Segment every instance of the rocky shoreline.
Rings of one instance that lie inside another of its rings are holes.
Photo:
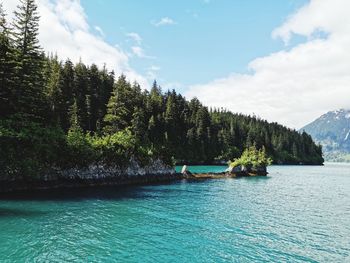
[[[135,185],[141,184],[162,183],[170,182],[183,179],[194,180],[232,178],[254,176],[266,176],[267,172],[241,172],[228,171],[220,173],[190,173],[185,165],[181,173],[177,173],[173,167],[166,165],[158,159],[150,165],[142,167],[135,161],[131,160],[130,165],[123,169],[115,167],[100,165],[94,165],[81,169],[75,168],[64,170],[55,169],[39,178],[35,179],[0,180],[0,193],[4,193],[53,189],[64,188],[70,188],[102,186]]]
[[[122,168],[117,166],[103,165],[91,165],[85,168],[53,169],[42,175],[37,178],[18,178],[14,179],[8,178],[4,178],[0,179],[0,193],[5,193],[19,191],[43,190],[46,189],[62,188],[85,187],[111,185],[123,185],[142,184],[164,182],[182,179],[182,175],[177,173],[173,167],[165,164],[160,160],[158,159],[145,166],[141,166],[136,160],[132,159],[127,167]]]

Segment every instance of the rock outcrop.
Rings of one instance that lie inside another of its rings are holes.
[[[193,177],[192,173],[189,171],[187,165],[185,165],[182,167],[181,174],[182,174],[184,178],[189,178]]]
[[[231,166],[226,170],[227,174],[234,177],[243,176],[264,176],[268,175],[266,166],[258,166],[256,167],[248,165],[247,166],[241,165],[239,165],[234,167],[232,166]]]
[[[174,167],[164,164],[161,160],[157,159],[150,164],[142,167],[135,159],[132,159],[127,167],[122,168],[117,166],[113,166],[100,164],[95,164],[84,168],[54,169],[42,176],[36,179],[6,180],[0,180],[0,192],[9,192],[23,190],[45,189],[65,187],[78,187],[104,185],[146,184],[147,183],[171,181],[183,178],[181,174],[176,173]]]

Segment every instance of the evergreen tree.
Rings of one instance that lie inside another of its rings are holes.
[[[104,131],[111,134],[124,129],[128,126],[128,121],[130,114],[130,108],[127,107],[126,103],[128,99],[132,99],[130,98],[126,98],[127,95],[125,91],[129,88],[130,84],[126,81],[126,77],[123,75],[121,75],[116,83],[113,91],[108,103],[107,108],[107,113],[104,118]]]
[[[136,107],[133,114],[131,124],[132,131],[135,137],[136,138],[141,142],[147,142],[147,140],[145,137],[147,131],[147,127],[145,122],[145,118],[144,114],[143,109]]]
[[[81,123],[79,119],[78,112],[78,107],[77,102],[75,99],[74,102],[69,111],[70,121],[70,130],[74,130],[78,129],[80,130],[81,128],[80,123]]]
[[[67,132],[71,125],[69,112],[74,102],[73,93],[75,89],[74,75],[75,75],[74,71],[74,67],[73,63],[69,60],[67,60],[64,64],[63,68],[61,69],[59,81],[59,88],[62,92],[62,110],[60,113],[60,121],[62,129]]]
[[[48,59],[47,65],[48,69],[48,75],[46,91],[50,107],[51,114],[53,123],[61,125],[61,118],[63,117],[65,109],[64,104],[62,86],[60,85],[61,81],[61,64],[58,60],[57,56]]]
[[[104,66],[100,73],[99,72],[101,83],[101,89],[98,90],[98,117],[96,123],[96,128],[98,132],[101,132],[103,125],[103,119],[107,112],[107,105],[113,91],[115,79],[114,81],[114,73],[113,71],[108,73],[106,67]]]
[[[48,106],[44,93],[43,72],[43,56],[42,51],[39,45],[38,37],[39,23],[39,17],[36,4],[34,0],[20,0],[20,4],[15,12],[14,29],[14,42],[16,49],[16,62],[17,77],[15,82],[16,86],[15,97],[15,103],[18,113],[26,116],[26,118],[37,120],[41,120],[47,116]]]
[[[79,120],[79,124],[81,128],[85,131],[90,130],[91,126],[89,119],[90,99],[90,95],[88,92],[88,86],[89,82],[88,75],[88,70],[86,66],[81,61],[75,66],[74,73],[74,82],[73,95],[76,101],[77,107],[77,112]]]
[[[0,2],[0,117],[6,117],[15,112],[15,107],[13,89],[15,88],[14,84],[15,74],[15,50],[12,44],[10,33],[11,33],[6,20],[5,12],[2,7],[2,5]]]
[[[100,73],[98,67],[94,64],[90,67],[89,72],[89,91],[90,95],[89,106],[89,116],[90,130],[94,132],[97,130],[97,126],[99,115],[100,108],[99,101],[100,92],[102,88],[102,82],[100,77]]]

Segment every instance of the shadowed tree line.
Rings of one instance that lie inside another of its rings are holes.
[[[269,123],[254,116],[235,114],[223,109],[208,109],[196,98],[189,100],[174,91],[162,91],[160,86],[155,81],[149,91],[144,89],[136,82],[130,83],[124,75],[116,77],[113,71],[93,65],[88,66],[81,62],[74,64],[70,60],[62,61],[53,55],[45,55],[38,41],[38,27],[39,17],[35,0],[20,0],[13,23],[7,22],[5,11],[0,7],[0,161],[1,175],[6,177],[25,176],[37,176],[48,169],[78,166],[86,166],[92,163],[105,163],[120,166],[126,165],[132,156],[145,164],[158,157],[170,164],[175,163],[211,163],[230,160],[241,155],[244,149],[253,146],[260,148],[265,147],[267,153],[276,163],[296,163],[319,164],[323,162],[321,147],[315,144],[309,135],[289,129],[276,123]]]

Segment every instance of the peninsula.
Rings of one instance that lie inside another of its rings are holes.
[[[160,180],[175,176],[174,164],[207,164],[224,163],[245,155],[244,150],[254,146],[279,164],[323,164],[322,150],[306,132],[301,133],[276,123],[270,123],[255,116],[236,114],[222,108],[208,108],[195,98],[188,100],[174,90],[163,91],[156,80],[150,88],[142,87],[136,82],[132,82],[124,75],[117,76],[105,67],[101,68],[94,64],[86,65],[81,61],[75,64],[70,60],[62,61],[56,56],[44,54],[38,40],[39,18],[35,1],[23,1],[15,13],[13,21],[8,21],[0,5],[0,88],[0,183],[2,191],[14,189],[29,188],[34,185],[50,186],[75,184],[79,181],[109,183],[107,179],[114,176],[129,178],[120,182],[140,181],[134,177],[143,176],[141,181],[152,181],[153,176]],[[243,167],[250,173],[257,167],[253,163],[248,165],[237,160],[231,164],[233,171]]]

